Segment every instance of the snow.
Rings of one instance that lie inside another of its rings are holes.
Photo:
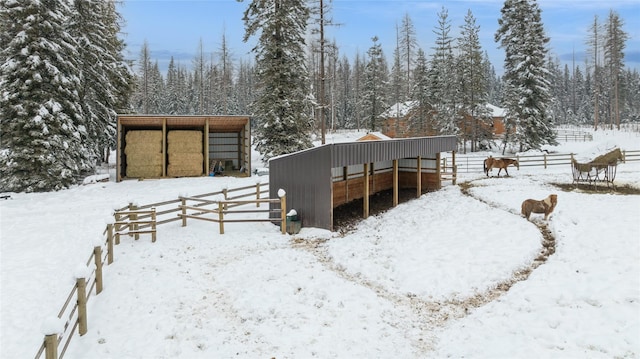
[[[64,358],[331,358],[439,358],[443,357],[496,358],[636,358],[640,357],[640,196],[563,190],[552,183],[571,183],[570,165],[546,169],[531,167],[510,171],[512,177],[488,178],[482,172],[459,174],[458,184],[469,181],[468,195],[452,184],[362,221],[354,232],[341,233],[303,227],[298,235],[281,235],[278,227],[268,223],[226,223],[224,235],[218,234],[217,224],[192,220],[183,228],[178,221],[159,225],[156,243],[143,234],[138,241],[125,236],[115,248],[114,263],[104,268],[104,292],[89,297],[87,334],[73,338]],[[130,202],[145,204],[175,199],[183,192],[194,195],[256,184],[260,176],[243,178],[215,177],[115,182],[111,179],[50,193],[10,193],[10,199],[0,200],[1,227],[0,358],[33,358],[46,332],[60,332],[61,322],[55,318],[77,277],[87,270],[87,261],[107,222],[113,223],[112,212]],[[548,150],[590,156],[592,149],[616,145],[625,150],[638,150],[638,134],[597,131],[593,142],[561,144]],[[558,193],[558,205],[547,223],[537,213],[528,221],[519,215],[521,201],[527,198],[542,199],[551,193]],[[616,185],[640,188],[640,161],[618,165]],[[542,265],[535,261],[541,254],[543,235],[536,224],[547,228],[555,240],[555,250]],[[340,142],[360,135],[345,133],[329,134],[328,142]]]
[[[397,103],[389,107],[384,113],[379,116],[387,118],[396,117],[404,117],[418,104],[417,101],[407,101],[403,102]]]

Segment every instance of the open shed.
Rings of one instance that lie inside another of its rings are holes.
[[[116,175],[116,181],[131,178],[154,178],[200,176],[209,174],[215,163],[220,162],[224,166],[226,174],[247,175],[251,173],[251,143],[250,120],[249,116],[178,116],[156,115],[119,115],[117,119]]]
[[[428,190],[436,190],[441,187],[440,164],[440,152],[456,151],[457,142],[456,136],[439,136],[435,137],[408,138],[327,144],[302,151],[273,158],[269,162],[269,190],[271,198],[277,198],[279,188],[287,192],[287,211],[294,208],[302,221],[302,225],[333,230],[333,209],[352,200],[363,199],[363,217],[369,217],[369,197],[377,192],[393,189],[393,203],[389,203],[389,207],[398,205],[398,189],[403,188],[416,188],[416,198]]]

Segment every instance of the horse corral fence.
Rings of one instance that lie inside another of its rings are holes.
[[[576,154],[570,153],[543,153],[545,154],[527,155],[516,155],[512,156],[506,155],[502,157],[517,159],[519,163],[519,167],[541,167],[545,169],[552,167],[565,165],[566,166],[571,166]],[[452,162],[451,158],[443,158],[441,168],[445,169],[448,173],[466,173],[483,172],[483,163],[487,156],[462,155],[456,154],[455,163],[456,168],[452,170]],[[621,163],[640,161],[640,150],[622,150],[623,159]]]
[[[77,327],[77,334],[81,336],[88,332],[88,320],[87,305],[95,287],[95,295],[101,294],[103,287],[102,273],[105,262],[108,266],[113,263],[114,245],[119,245],[121,236],[134,237],[137,241],[141,234],[150,234],[152,243],[156,241],[156,225],[182,220],[184,227],[187,217],[210,221],[203,214],[214,213],[219,217],[212,221],[220,223],[220,233],[224,234],[224,222],[281,222],[281,229],[284,234],[286,199],[284,191],[278,199],[263,198],[268,194],[268,183],[262,184],[258,182],[255,186],[249,186],[230,189],[188,197],[183,195],[174,200],[140,206],[131,203],[127,206],[114,211],[114,222],[107,224],[100,241],[94,248],[88,260],[79,267],[75,283],[56,318],[48,318],[45,327],[44,339],[34,358],[54,359],[63,358]],[[224,219],[225,215],[233,213],[237,214],[269,212],[269,210],[250,209],[242,210],[230,210],[230,208],[251,204],[255,204],[259,209],[261,203],[269,203],[276,202],[281,204],[281,218]],[[218,208],[206,209],[206,205],[214,205]],[[184,215],[186,210],[195,210],[196,212]],[[208,196],[216,199],[206,200]],[[249,197],[253,199],[240,200]],[[71,300],[76,299],[73,305]]]

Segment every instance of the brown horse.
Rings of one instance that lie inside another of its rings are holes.
[[[489,171],[493,168],[497,168],[499,169],[497,177],[499,177],[501,170],[504,169],[508,177],[509,175],[507,169],[508,165],[513,165],[519,168],[519,164],[517,160],[508,158],[493,158],[491,156],[484,160],[484,171],[488,177],[489,175]]]

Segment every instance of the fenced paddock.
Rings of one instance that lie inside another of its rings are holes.
[[[540,167],[544,169],[560,166],[565,166],[569,169],[576,155],[572,153],[557,154],[553,153],[546,154],[526,155],[517,155],[513,156],[505,155],[504,157],[517,159],[520,167]],[[467,155],[462,155],[456,154],[456,158],[455,162],[456,166],[456,172],[461,173],[466,173],[483,172],[483,163],[487,156]],[[623,159],[622,163],[640,161],[640,150],[623,150]],[[443,158],[442,163],[443,168],[447,166],[451,167],[451,159]]]
[[[183,200],[188,200],[192,205],[189,209],[204,212],[211,212],[205,208],[215,202],[218,207],[215,212],[220,216],[233,214],[239,216],[249,213],[267,212],[270,210],[260,210],[260,204],[275,201],[281,204],[281,208],[286,208],[286,199],[284,195],[278,199],[268,199],[269,185],[258,182],[256,185],[229,189],[187,197],[183,196],[173,200],[143,205],[131,204],[114,210],[114,221],[106,225],[101,237],[100,243],[96,244],[86,263],[79,265],[80,269],[76,275],[76,282],[71,289],[56,318],[47,318],[47,328],[49,332],[45,333],[43,342],[38,349],[34,359],[54,359],[63,358],[72,338],[76,333],[81,336],[87,333],[89,326],[87,304],[92,296],[100,294],[103,289],[103,270],[105,264],[110,265],[114,260],[114,245],[119,245],[121,236],[130,236],[138,240],[140,235],[150,235],[152,243],[156,241],[156,225],[187,219],[180,216],[183,212]],[[281,228],[285,223],[285,212],[281,210],[281,219],[249,219],[249,221],[259,221],[281,222]],[[227,218],[220,222],[241,222],[248,221],[240,218]],[[229,210],[233,207],[252,205],[258,208]]]

